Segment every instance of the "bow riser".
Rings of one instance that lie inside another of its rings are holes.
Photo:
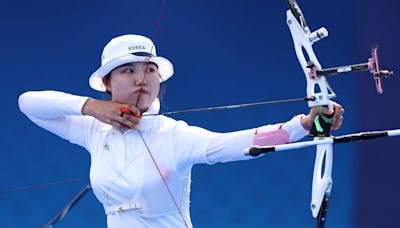
[[[307,82],[307,96],[315,99],[308,101],[308,106],[311,107],[322,106],[327,105],[330,109],[334,108],[330,99],[335,97],[336,95],[331,88],[326,80],[325,76],[317,77],[312,77],[313,72],[311,72],[310,63],[314,64],[316,69],[322,69],[321,65],[318,60],[313,50],[312,45],[316,42],[328,36],[328,32],[325,28],[321,28],[313,33],[309,32],[308,27],[303,28],[299,23],[291,11],[292,10],[287,10],[287,22],[293,39],[295,50],[297,56],[306,78]],[[305,57],[303,50],[307,53],[308,58]]]

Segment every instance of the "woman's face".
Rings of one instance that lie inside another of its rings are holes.
[[[148,109],[157,96],[160,88],[159,76],[159,72],[156,64],[148,62],[135,62],[123,65],[116,68],[111,72],[109,80],[104,80],[104,83],[107,89],[112,95],[112,100],[120,103],[124,103],[133,105],[140,109],[143,112]]]

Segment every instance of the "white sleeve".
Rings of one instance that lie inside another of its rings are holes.
[[[204,163],[209,164],[207,157],[207,148],[209,144],[210,140],[218,134],[199,127],[192,126],[188,126],[184,121],[177,121],[176,125],[173,131],[172,138],[174,142],[173,148],[174,154],[174,160],[177,165],[178,169],[185,169],[195,164],[199,164]]]
[[[293,142],[299,140],[308,134],[308,131],[303,128],[301,124],[301,119],[303,115],[298,115],[286,123],[280,124],[269,125],[258,128],[227,133],[218,134],[212,137],[207,148],[207,159],[210,165],[219,162],[227,162],[243,160],[247,160],[255,157],[253,157],[244,155],[244,149],[248,148],[254,145],[255,132],[270,132],[273,134],[268,134],[269,139],[268,140],[273,145]],[[273,133],[279,129],[287,133],[288,137],[284,141],[280,141],[282,137]],[[274,139],[275,136],[278,139]]]
[[[33,122],[39,126],[71,142],[87,148],[87,144],[89,136],[89,131],[94,122],[96,122],[94,118],[89,116],[82,116],[81,109],[89,97],[85,97],[54,91],[29,91],[31,92],[26,92],[19,97],[19,106],[21,111]]]

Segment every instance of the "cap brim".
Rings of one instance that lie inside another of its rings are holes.
[[[107,91],[103,83],[102,78],[110,73],[114,69],[122,65],[133,62],[150,62],[155,63],[158,67],[159,72],[161,77],[160,82],[166,81],[168,79],[172,76],[174,72],[172,63],[168,59],[161,57],[156,57],[148,58],[150,57],[137,56],[129,54],[129,55],[122,56],[114,59],[108,62],[99,68],[93,73],[89,79],[89,83],[90,87],[96,90],[104,92]]]

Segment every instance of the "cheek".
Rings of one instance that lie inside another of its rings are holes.
[[[160,89],[160,83],[158,82],[155,86],[156,93],[158,94]]]
[[[131,86],[131,82],[128,80],[129,78],[118,76],[114,77],[113,77],[111,81],[111,87],[114,89],[118,89],[125,88],[129,86]]]
[[[112,78],[110,88],[111,86],[111,91],[113,99],[116,100],[122,101],[126,99],[129,94],[132,90],[132,87],[130,82],[119,77],[114,77],[116,78]]]
[[[149,83],[149,86],[151,90],[155,95],[156,96],[158,95],[160,88],[160,83],[157,77],[156,79],[152,79]]]

